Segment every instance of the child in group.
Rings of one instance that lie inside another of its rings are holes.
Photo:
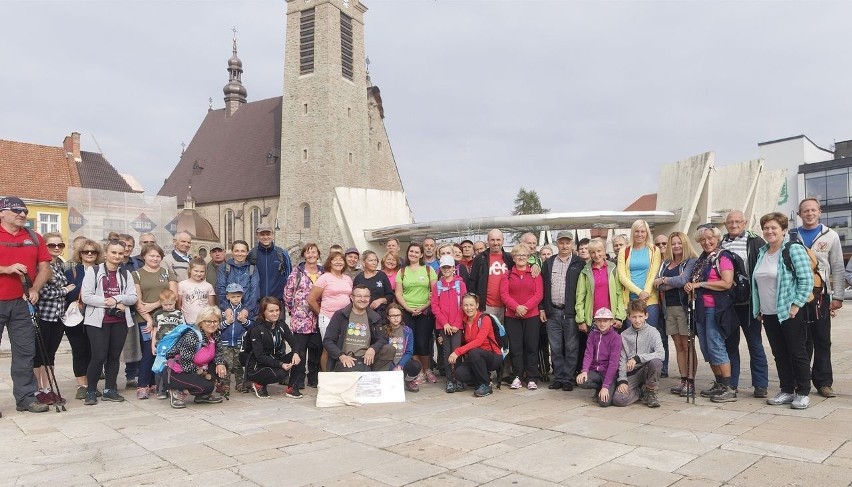
[[[205,280],[207,263],[202,259],[197,257],[191,260],[189,266],[189,274],[188,278],[178,283],[178,295],[181,309],[187,324],[194,325],[198,314],[204,307],[216,305],[215,291],[210,283]]]
[[[226,288],[226,297],[228,301],[228,306],[222,313],[220,340],[221,349],[224,356],[227,370],[227,375],[219,381],[219,391],[225,398],[229,398],[230,390],[231,374],[234,378],[236,391],[242,393],[250,393],[250,383],[246,381],[244,368],[240,361],[239,356],[245,332],[253,325],[252,317],[248,317],[244,320],[240,320],[240,313],[244,308],[242,302],[244,290],[239,283],[230,283]]]
[[[628,406],[641,398],[648,407],[654,408],[660,406],[656,393],[661,372],[664,355],[664,350],[659,332],[654,328],[647,325],[647,305],[643,300],[635,299],[628,304],[628,316],[632,326],[621,334],[622,343],[619,364],[618,386],[611,403],[616,406]]]
[[[596,389],[594,400],[602,407],[611,406],[619,365],[619,359],[622,346],[620,335],[612,330],[615,320],[612,312],[609,308],[602,307],[595,312],[594,319],[595,326],[590,333],[587,342],[581,372],[576,378],[578,386],[584,389]]]
[[[394,347],[396,351],[394,358],[390,366],[392,370],[402,370],[404,374],[404,382],[405,390],[411,392],[419,392],[419,387],[416,379],[422,369],[418,360],[411,360],[413,355],[413,331],[403,323],[403,317],[402,308],[396,303],[392,303],[386,307],[386,323],[383,329],[388,339],[389,345]]]
[[[435,317],[435,327],[439,334],[438,339],[443,351],[440,355],[444,361],[443,365],[447,376],[446,392],[451,393],[465,390],[464,382],[454,380],[450,366],[446,363],[446,359],[453,351],[461,346],[464,327],[462,321],[463,315],[461,307],[462,297],[468,292],[463,279],[455,274],[456,262],[452,256],[444,255],[439,260],[441,276],[433,285],[430,299],[432,311]]]
[[[152,353],[156,356],[156,345],[169,332],[181,323],[185,323],[183,315],[181,311],[176,309],[177,295],[170,289],[163,289],[159,295],[159,300],[162,306],[156,310],[152,316],[155,332],[151,341]],[[162,374],[158,373],[154,377],[157,390],[157,399],[168,399],[168,391],[163,384]]]

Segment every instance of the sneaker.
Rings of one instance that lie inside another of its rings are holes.
[[[456,381],[455,386],[455,391],[457,392],[461,392],[465,390],[466,388],[465,384],[461,381]]]
[[[125,398],[119,394],[116,390],[109,390],[105,389],[102,396],[102,401],[117,402],[124,402]]]
[[[66,402],[60,395],[56,393],[51,391],[52,392],[48,392],[48,394],[53,402],[55,403],[53,404],[65,404]]]
[[[807,409],[810,404],[810,400],[808,395],[803,395],[795,394],[793,399],[791,403],[791,408],[799,410]]]
[[[131,379],[127,379],[125,388],[128,389],[133,389],[138,387],[138,380],[137,378],[133,378]]]
[[[768,395],[768,391],[766,387],[755,386],[754,388],[753,397],[758,398],[766,398]]]
[[[493,390],[491,386],[486,384],[482,384],[475,389],[474,394],[475,397],[484,397],[489,395],[492,394]]]
[[[767,399],[766,403],[769,405],[778,405],[791,404],[794,399],[794,394],[781,391],[779,391],[774,397]]]
[[[427,369],[425,372],[425,377],[427,382],[432,383],[437,383],[437,378],[434,374],[431,369]]]
[[[647,407],[652,408],[656,408],[660,406],[660,404],[657,398],[656,391],[646,390],[643,397],[643,401]]]
[[[405,381],[405,390],[409,392],[419,392],[419,388],[418,384],[416,380],[413,380],[409,381]]]
[[[680,397],[690,398],[694,398],[695,397],[695,393],[694,384],[690,383],[687,383],[683,390],[679,393]]]
[[[87,386],[83,386],[81,385],[77,387],[77,388],[75,396],[75,399],[82,400],[86,398],[87,394]]]
[[[711,397],[710,399],[712,402],[719,403],[735,402],[737,399],[737,390],[723,385],[722,392],[718,394]]]
[[[54,404],[54,401],[52,397],[49,392],[40,391],[35,394],[36,401],[41,404],[50,405]]]
[[[294,387],[287,387],[286,391],[285,392],[286,397],[297,399],[300,399],[304,397],[302,393],[300,392],[298,388]]]
[[[454,393],[455,391],[455,384],[452,380],[448,380],[446,384],[445,392],[448,393]]]
[[[422,372],[418,374],[414,380],[418,385],[422,384],[426,382],[426,377],[425,373]]]
[[[837,394],[835,392],[831,386],[822,386],[818,388],[818,393],[822,396],[826,398],[831,398],[836,397]]]
[[[193,402],[201,404],[202,403],[209,403],[211,404],[220,403],[223,401],[223,397],[218,395],[209,394],[205,395],[195,395]]]
[[[139,387],[141,388],[137,388],[137,392],[136,395],[137,399],[141,400],[150,398],[149,397],[149,389],[146,387]]]
[[[83,404],[86,405],[96,405],[98,401],[96,392],[89,392],[87,391],[85,395]]]
[[[156,398],[159,400],[164,400],[169,398],[169,395],[167,391],[162,390],[158,392],[157,391]]]
[[[563,384],[562,389],[564,391],[573,391],[574,387],[574,384],[570,381]]]
[[[681,380],[680,384],[677,386],[672,387],[670,390],[671,394],[677,395],[681,395],[683,391],[687,386],[687,381],[685,380]]]
[[[510,387],[510,389],[518,389],[522,388],[522,382],[521,382],[519,377],[515,377],[515,379],[511,382]]]
[[[269,396],[268,390],[267,390],[266,386],[257,383],[253,383],[252,388],[258,398],[268,398]]]
[[[24,411],[28,412],[37,413],[46,412],[51,408],[47,404],[43,404],[37,401],[33,401],[25,406],[16,406],[16,410],[19,411],[24,412]]]
[[[720,383],[714,381],[709,388],[700,391],[700,397],[712,397],[722,393],[728,388]]]
[[[537,390],[538,387],[535,381],[529,381],[527,385],[528,390]]]
[[[563,383],[562,382],[557,380],[548,385],[548,389],[554,390],[558,390],[563,388]]]
[[[186,407],[184,399],[182,392],[174,390],[169,391],[170,403],[171,407],[177,409],[181,409]]]

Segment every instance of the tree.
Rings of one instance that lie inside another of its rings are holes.
[[[524,187],[521,187],[514,201],[514,208],[511,215],[524,215],[550,213],[550,208],[543,208],[539,196],[535,190],[531,190],[527,191]],[[518,228],[516,232],[511,232],[514,241],[518,242],[523,234],[529,232],[537,233],[545,228],[543,227],[526,227],[524,228]]]

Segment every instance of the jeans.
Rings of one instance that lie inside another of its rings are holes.
[[[705,309],[705,315],[702,320],[699,312],[697,318],[696,335],[699,341],[700,349],[705,360],[715,366],[726,364],[730,362],[727,352],[721,330],[715,319],[715,308],[709,307]]]
[[[647,316],[646,323],[655,328],[660,334],[664,350],[664,358],[662,362],[662,367],[661,374],[669,375],[668,374],[669,350],[668,337],[666,333],[666,328],[664,320],[660,319],[660,304],[647,305]],[[624,320],[623,331],[627,326],[631,326],[629,318]]]
[[[143,340],[143,330],[146,325],[143,323],[139,325],[139,331],[142,355],[142,358],[139,363],[138,376],[138,387],[147,387],[154,384],[152,368],[155,356],[152,351],[151,342],[150,338],[146,340]]]
[[[781,391],[803,395],[808,395],[810,391],[810,364],[806,347],[806,343],[808,332],[808,325],[804,323],[801,311],[796,316],[779,324],[778,315],[764,315],[764,327],[775,360]]]
[[[11,364],[11,374],[13,386],[13,394],[17,406],[26,406],[35,401],[35,395],[37,388],[36,380],[33,371],[33,362],[36,349],[35,340],[35,331],[27,303],[21,298],[0,301],[0,337],[2,336],[4,325],[7,329],[11,344],[12,357]]]
[[[578,363],[579,351],[578,337],[579,331],[574,317],[566,315],[564,310],[555,310],[555,314],[547,316],[546,328],[550,347],[551,359],[555,380],[567,384],[575,382],[574,372]]]
[[[578,387],[585,389],[594,389],[597,403],[602,407],[606,407],[611,406],[616,386],[616,380],[613,380],[608,389],[609,391],[609,400],[603,403],[597,396],[598,392],[603,388],[603,376],[598,372],[594,370],[587,371],[587,380]]]
[[[751,304],[735,305],[734,308],[739,320],[748,348],[750,359],[749,363],[753,387],[768,387],[768,363],[762,341],[762,324],[751,315]],[[726,348],[731,364],[731,387],[738,388],[741,365],[739,349],[740,339],[740,333],[734,332],[725,341]]]
[[[622,394],[616,389],[612,398],[612,405],[620,407],[627,406],[639,400],[643,389],[656,392],[661,372],[662,362],[658,359],[654,358],[630,374],[628,374],[627,380],[628,390],[626,394]]]
[[[808,304],[800,311],[805,314],[802,318],[808,321],[807,347],[808,355],[812,360],[811,379],[816,388],[833,385],[833,374],[831,362],[831,317],[829,307],[830,299],[824,297],[817,315],[816,304]]]

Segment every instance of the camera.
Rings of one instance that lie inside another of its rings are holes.
[[[106,315],[112,317],[120,318],[124,318],[125,316],[125,312],[123,309],[115,308],[108,308],[105,312]]]

